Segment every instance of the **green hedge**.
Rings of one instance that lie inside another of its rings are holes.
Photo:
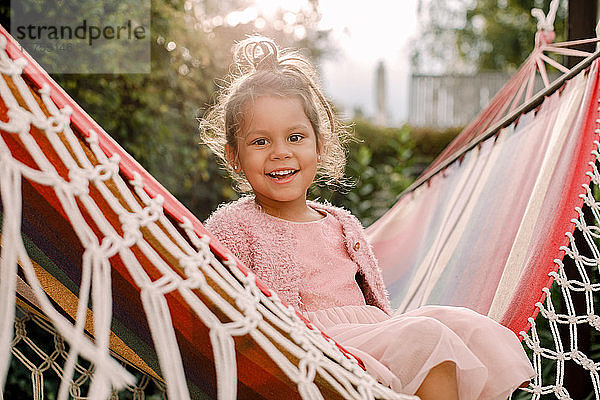
[[[334,188],[315,187],[310,191],[313,197],[324,199],[348,209],[361,220],[364,226],[368,226],[381,216],[394,204],[398,197],[434,159],[457,134],[459,130],[438,131],[412,128],[408,125],[397,127],[380,127],[364,120],[358,120],[353,123],[355,141],[349,143],[346,172],[350,185]]]

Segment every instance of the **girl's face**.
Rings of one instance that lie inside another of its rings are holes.
[[[246,111],[244,127],[238,137],[237,156],[228,148],[228,156],[233,165],[239,165],[253,189],[257,201],[264,207],[275,210],[306,203],[306,192],[316,176],[318,155],[316,135],[299,99],[294,97],[260,96]]]

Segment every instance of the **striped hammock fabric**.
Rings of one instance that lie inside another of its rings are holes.
[[[62,382],[57,398],[67,398],[78,357],[95,364],[87,398],[106,399],[114,390],[132,384],[132,376],[116,359],[125,360],[146,375],[165,382],[169,399],[209,398],[232,399],[338,399],[410,399],[381,385],[365,372],[361,362],[307,322],[263,285],[210,236],[196,219],[129,156],[30,59],[2,27],[0,34],[0,192],[2,207],[0,282],[0,388],[4,386],[11,350],[16,303],[45,316],[68,344],[68,355],[60,371]]]
[[[433,177],[424,185],[402,197],[393,208],[367,230],[380,262],[393,305],[403,312],[427,304],[440,304],[465,306],[492,317],[517,333],[529,329],[528,318],[536,315],[536,304],[545,298],[544,288],[549,287],[554,279],[549,273],[558,271],[558,264],[554,261],[563,259],[570,238],[564,234],[573,232],[586,196],[591,196],[589,187],[597,156],[598,127],[600,91],[598,87],[598,60],[592,66],[566,82],[561,89],[550,94],[539,107],[520,116],[517,121],[502,129]]]

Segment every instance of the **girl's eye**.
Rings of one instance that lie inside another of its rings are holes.
[[[263,146],[267,144],[267,143],[266,139],[262,138],[260,138],[253,141],[252,144],[260,146]]]
[[[292,134],[291,136],[290,134],[289,141],[292,142],[298,142],[303,139],[303,135],[299,134]]]

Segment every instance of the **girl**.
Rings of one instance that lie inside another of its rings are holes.
[[[396,391],[417,395],[424,399],[507,399],[514,389],[531,378],[534,372],[517,338],[512,332],[488,318],[464,308],[429,306],[404,314],[391,316],[392,312],[378,265],[358,220],[346,210],[307,200],[307,190],[317,176],[321,179],[337,180],[342,179],[345,161],[341,139],[346,133],[319,89],[313,67],[300,53],[279,50],[273,42],[264,38],[250,37],[233,48],[237,72],[201,125],[203,140],[222,161],[241,191],[251,190],[253,195],[219,207],[205,223],[206,227],[267,285],[275,290],[283,301],[293,306],[324,332],[362,359],[368,372]]]

